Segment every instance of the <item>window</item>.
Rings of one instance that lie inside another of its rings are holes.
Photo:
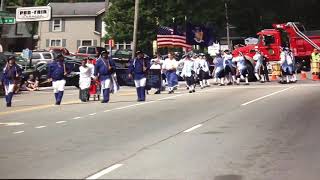
[[[41,59],[41,58],[40,54],[36,53],[33,53],[31,59]]]
[[[78,53],[86,54],[84,53],[86,53],[86,49],[88,48],[84,47],[81,47],[80,49],[79,47]]]
[[[49,53],[43,53],[44,60],[45,59],[53,59],[52,55]]]
[[[88,54],[96,54],[96,49],[93,47],[88,47]]]
[[[60,39],[58,40],[50,40],[50,46],[53,47],[61,47],[62,45],[61,44],[61,40]]]
[[[275,43],[275,39],[274,36],[270,35],[264,35],[264,41],[266,46],[267,44],[267,46]]]
[[[82,40],[81,42],[81,46],[92,46],[92,40]]]
[[[52,23],[53,23],[52,29],[53,27],[52,31],[58,32],[56,31],[62,31],[62,20],[60,19],[54,19]]]

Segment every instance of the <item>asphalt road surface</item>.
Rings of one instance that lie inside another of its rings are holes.
[[[111,101],[108,105],[97,102],[81,103],[78,99],[78,91],[72,88],[66,89],[63,105],[54,107],[52,90],[29,93],[23,93],[14,97],[13,108],[6,108],[2,98],[0,108],[0,178],[50,178],[127,179],[184,179],[207,180],[318,180],[320,176],[320,82],[307,82],[284,85],[274,83],[262,84],[254,83],[249,86],[231,86],[221,87],[213,86],[190,94],[182,87],[174,94],[149,95],[146,102],[136,102],[135,88],[124,88],[117,94],[111,96]]]

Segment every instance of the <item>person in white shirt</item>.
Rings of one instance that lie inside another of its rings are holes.
[[[237,57],[233,58],[233,62],[236,62],[237,64],[238,73],[237,78],[237,82],[236,80],[237,85],[240,85],[240,78],[245,79],[245,85],[249,85],[248,77],[249,73],[246,65],[246,60],[243,54],[240,51],[240,53]]]
[[[196,70],[195,65],[195,64],[192,59],[191,59],[189,55],[186,55],[184,62],[182,71],[181,76],[185,78],[187,85],[189,89],[189,93],[191,93],[195,92],[195,82],[194,75]]]
[[[93,75],[93,71],[92,73],[93,68],[88,66],[87,63],[87,59],[83,59],[82,62],[82,64],[79,69],[80,73],[79,82],[80,91],[79,93],[79,97],[82,102],[86,102],[88,101],[90,96],[89,93],[89,88],[91,84],[91,78]]]
[[[201,89],[202,89],[207,86],[206,74],[209,73],[209,69],[208,64],[206,60],[205,55],[201,53],[199,57],[199,61],[198,59],[196,66],[197,70],[197,74],[199,78],[199,81]]]
[[[218,84],[220,86],[224,86],[224,78],[225,76],[223,63],[224,61],[220,52],[216,54],[216,56],[213,61],[215,67],[214,72],[214,82]]]
[[[226,84],[230,85],[231,85],[231,84],[236,82],[236,76],[235,78],[236,72],[236,70],[233,63],[232,62],[233,57],[229,50],[225,50],[224,53],[223,57],[224,61],[224,66],[225,76],[227,80],[228,83]],[[230,76],[231,74],[232,78],[231,80]]]
[[[163,65],[163,69],[165,72],[168,84],[169,90],[169,94],[170,94],[174,93],[174,88],[178,83],[178,74],[177,76],[176,72],[178,65],[178,63],[174,57],[173,53],[170,53],[169,52],[167,60],[166,58]]]
[[[156,94],[160,94],[161,92],[162,87],[165,85],[165,76],[163,76],[163,72],[162,68],[164,61],[164,59],[163,61],[159,53],[157,53],[156,57],[152,59],[151,60],[151,65],[150,69],[156,69],[161,70],[162,81],[160,86],[155,93]]]
[[[261,53],[258,49],[255,49],[256,53],[253,57],[253,59],[256,63],[255,66],[254,70],[255,68],[255,75],[258,81],[259,79],[262,84],[263,82],[264,84],[265,80],[263,72],[262,74],[264,66],[263,65],[264,58]]]
[[[293,82],[294,78],[292,77],[293,75],[294,58],[293,54],[289,51],[289,48],[284,48],[280,54],[280,62],[279,62],[281,66],[283,72],[283,76],[280,79],[280,83],[288,83]],[[285,81],[284,79],[285,77]]]

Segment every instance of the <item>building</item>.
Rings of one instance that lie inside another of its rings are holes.
[[[103,35],[105,34],[105,26],[103,20],[105,9],[105,2],[86,2],[84,3],[49,3],[48,5],[52,7],[52,19],[49,21],[43,21],[39,22],[38,33],[38,49],[48,49],[52,47],[63,47],[67,48],[71,52],[75,52],[79,46],[105,46],[103,39]]]

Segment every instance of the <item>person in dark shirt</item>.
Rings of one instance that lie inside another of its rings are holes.
[[[52,80],[52,85],[54,92],[56,103],[54,104],[59,105],[60,105],[63,97],[65,85],[66,83],[65,77],[67,74],[67,70],[66,66],[64,62],[64,56],[61,54],[59,54],[54,61],[55,62],[50,63],[48,67],[48,77],[51,82]]]
[[[108,103],[110,98],[110,92],[111,76],[114,71],[115,73],[116,65],[115,67],[115,62],[111,59],[108,56],[109,53],[107,51],[103,51],[102,53],[101,51],[101,56],[96,62],[94,72],[95,80],[99,79],[101,83],[101,89],[103,96],[103,101],[102,99],[101,103]]]
[[[14,89],[16,81],[21,75],[22,71],[20,67],[16,64],[16,60],[14,56],[10,56],[7,61],[7,63],[4,69],[3,70],[3,74],[1,82],[3,83],[5,90],[6,107],[11,107],[12,103],[13,93],[14,95]]]
[[[137,51],[136,54],[136,58],[130,61],[129,69],[129,76],[128,74],[129,79],[134,79],[135,85],[137,91],[138,101],[145,101],[146,99],[145,91],[146,83],[147,77],[146,79],[146,74],[147,72],[150,68],[150,63],[144,59],[144,53],[141,51]]]

